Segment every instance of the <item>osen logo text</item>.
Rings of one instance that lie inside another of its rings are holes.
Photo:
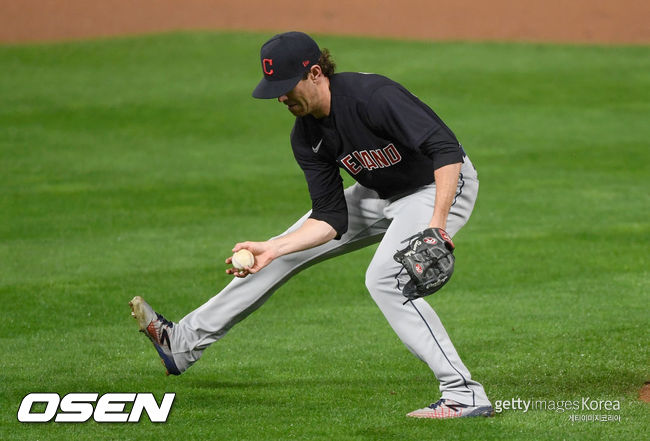
[[[31,393],[23,398],[17,414],[18,421],[25,423],[43,423],[53,421],[59,423],[82,423],[92,419],[97,422],[126,423],[132,423],[139,422],[143,412],[146,412],[151,422],[166,422],[175,398],[176,393],[165,393],[159,405],[152,393],[108,393],[100,396],[96,393],[69,393],[61,398],[58,393]],[[45,405],[45,411],[37,411],[33,408],[36,403]],[[133,403],[129,412],[125,410],[127,403]]]

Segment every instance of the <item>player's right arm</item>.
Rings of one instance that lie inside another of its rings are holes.
[[[264,242],[243,242],[236,245],[232,252],[245,248],[252,252],[255,258],[255,264],[249,271],[230,268],[225,271],[238,277],[244,277],[251,273],[256,273],[277,258],[287,254],[312,248],[334,239],[338,239],[347,231],[348,213],[343,188],[343,183],[336,162],[324,152],[325,146],[315,152],[311,146],[318,143],[305,134],[303,126],[298,121],[291,135],[292,148],[295,158],[304,173],[312,203],[312,209],[310,215],[298,229],[292,232]],[[231,264],[230,257],[225,263]]]
[[[326,222],[311,218],[308,218],[298,229],[292,232],[264,242],[253,242],[249,241],[236,244],[232,252],[236,252],[242,249],[246,249],[252,252],[255,258],[255,265],[249,270],[238,270],[234,268],[230,268],[225,271],[238,277],[244,277],[251,273],[256,273],[269,264],[275,259],[284,255],[312,248],[325,243],[333,239],[337,235],[336,231]],[[227,258],[226,263],[231,264],[231,258]]]

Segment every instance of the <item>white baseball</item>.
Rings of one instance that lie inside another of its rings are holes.
[[[240,270],[246,267],[252,267],[254,264],[254,256],[248,249],[243,249],[236,252],[232,257],[232,263],[233,267]]]

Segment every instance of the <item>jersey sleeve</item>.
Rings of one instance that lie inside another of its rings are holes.
[[[328,161],[314,153],[299,128],[294,127],[291,137],[291,141],[294,157],[304,173],[312,203],[312,211],[310,218],[323,221],[329,224],[337,233],[335,239],[339,239],[348,229],[348,212],[343,187],[343,182],[337,165]]]
[[[461,163],[463,162],[464,152],[461,146],[457,143],[452,143],[438,137],[433,133],[424,141],[420,147],[421,151],[430,158],[431,158],[434,164],[434,170],[450,164]]]
[[[431,109],[414,95],[398,84],[382,86],[374,92],[368,104],[368,116],[370,123],[387,137],[394,140],[407,147],[419,151],[433,160],[435,169],[451,163],[462,162],[462,149],[454,134]]]

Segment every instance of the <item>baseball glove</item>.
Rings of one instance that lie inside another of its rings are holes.
[[[403,265],[411,279],[404,287],[402,292],[408,301],[435,293],[447,283],[452,276],[455,260],[453,253],[454,246],[450,236],[441,228],[429,228],[408,239],[410,245],[394,254],[394,259]]]

